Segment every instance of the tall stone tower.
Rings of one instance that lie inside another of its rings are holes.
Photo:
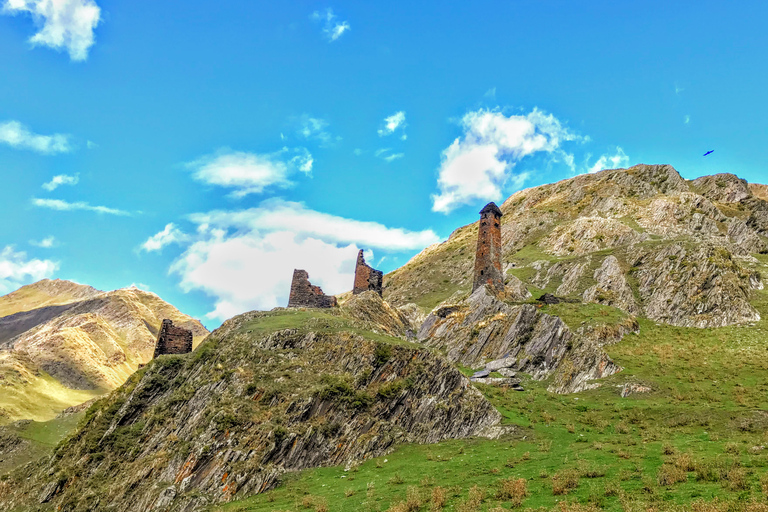
[[[373,290],[381,296],[382,294],[383,272],[372,268],[365,262],[364,255],[364,251],[360,250],[358,254],[355,272],[355,276],[353,288],[353,294],[358,294],[366,291]]]
[[[480,212],[481,217],[479,227],[472,292],[484,285],[488,285],[492,292],[499,293],[504,292],[504,278],[501,265],[501,236],[500,221],[502,213],[498,206],[490,201]]]

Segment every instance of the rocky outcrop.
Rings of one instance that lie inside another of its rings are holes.
[[[737,203],[752,196],[751,190],[747,181],[729,173],[722,173],[709,176],[704,176],[693,180],[692,184],[697,191],[702,195],[715,202],[730,203]]]
[[[271,313],[248,313],[227,322],[193,354],[155,359],[112,395],[89,409],[83,427],[57,450],[50,460],[16,473],[0,494],[0,509],[33,508],[42,501],[61,511],[116,510],[127,512],[161,509],[165,511],[197,511],[216,503],[274,488],[285,471],[355,462],[386,453],[399,443],[427,443],[482,434],[499,422],[500,416],[464,376],[443,358],[422,347],[377,342],[346,330],[344,317],[325,314],[309,319],[303,312],[284,310]],[[293,327],[271,332],[262,328],[277,316],[284,327],[297,319]]]
[[[335,307],[338,305],[336,297],[325,295],[320,287],[312,285],[309,280],[309,274],[305,270],[295,269],[293,275],[290,291],[288,308],[295,307],[328,308]]]
[[[583,298],[585,302],[594,302],[603,304],[621,309],[635,315],[639,314],[641,310],[635,299],[633,292],[626,279],[625,272],[621,267],[618,260],[615,256],[608,256],[594,274],[594,278],[598,283],[584,291]]]
[[[632,274],[637,278],[640,295],[643,301],[643,311],[649,318],[674,325],[694,327],[720,327],[728,325],[756,321],[760,319],[758,312],[749,304],[750,288],[750,273],[745,271],[725,247],[706,244],[693,246],[677,243],[656,248],[639,255],[633,266],[638,269]]]
[[[591,385],[590,380],[610,375],[620,370],[601,349],[599,341],[583,338],[571,330],[560,318],[540,313],[534,305],[511,306],[499,300],[484,289],[479,289],[467,299],[457,304],[436,309],[425,321],[418,333],[418,339],[426,345],[445,351],[449,360],[474,368],[486,366],[494,360],[493,369],[506,368],[527,373],[535,379],[542,380],[556,374],[556,384],[550,389],[559,392],[573,392],[585,389]]]
[[[375,291],[371,290],[353,296],[343,304],[342,311],[351,317],[365,323],[371,331],[381,330],[392,336],[413,337],[414,333],[413,327],[408,318],[401,310],[392,307],[379,296]]]
[[[647,235],[638,232],[617,220],[597,217],[583,217],[557,227],[545,238],[540,242],[540,246],[545,250],[553,254],[561,256],[574,254],[581,255],[602,250],[640,242],[646,239]]]

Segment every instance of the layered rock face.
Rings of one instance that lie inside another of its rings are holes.
[[[426,345],[443,350],[450,361],[474,368],[485,367],[491,370],[510,369],[530,374],[534,379],[541,380],[556,376],[549,390],[561,393],[580,391],[595,386],[591,380],[608,376],[620,370],[602,350],[602,345],[619,340],[624,334],[637,330],[635,318],[629,316],[609,331],[603,330],[598,334],[585,328],[575,333],[558,317],[540,313],[533,304],[511,306],[495,297],[483,286],[465,300],[441,306],[429,315],[418,332],[418,340]]]
[[[168,319],[164,319],[156,342],[154,357],[167,354],[184,354],[192,351],[193,341],[193,335],[192,331],[184,328],[174,326],[172,320]]]
[[[679,326],[713,327],[753,322],[760,316],[749,303],[752,291],[764,287],[753,253],[768,253],[768,198],[765,186],[750,184],[731,174],[707,176],[691,181],[684,180],[670,165],[639,165],[626,169],[607,170],[517,192],[500,206],[506,222],[501,226],[502,265],[508,276],[518,277],[524,285],[577,300],[612,306],[632,314]],[[386,277],[385,299],[397,306],[415,301],[425,312],[455,294],[466,297],[476,286],[469,255],[479,241],[475,224],[458,229],[443,243],[429,248]]]
[[[312,285],[309,280],[309,275],[305,270],[295,269],[293,275],[289,298],[288,307],[330,308],[337,306],[337,299],[333,296],[325,295],[320,287]]]
[[[0,318],[0,422],[21,419],[49,420],[67,407],[80,403],[122,384],[139,366],[152,358],[162,319],[168,318],[192,332],[194,340],[199,343],[208,332],[198,321],[182,313],[155,294],[132,288],[103,292],[71,282],[46,280],[20,289],[0,299],[0,309],[12,313]]]
[[[354,295],[369,291],[373,291],[380,296],[382,295],[383,272],[372,268],[365,262],[364,255],[364,251],[360,250],[357,258],[353,290]]]
[[[330,313],[283,310],[270,313],[249,313],[226,322],[196,352],[183,356],[168,356],[154,360],[108,398],[89,409],[83,427],[57,450],[52,459],[27,467],[0,484],[0,509],[33,508],[40,504],[67,512],[95,510],[147,511],[197,511],[216,503],[273,488],[283,472],[360,460],[384,454],[400,442],[429,443],[484,434],[500,421],[500,416],[471,383],[445,359],[426,348],[393,339],[389,342],[369,340],[362,325],[335,309]],[[263,327],[275,321],[292,327],[273,331]]]

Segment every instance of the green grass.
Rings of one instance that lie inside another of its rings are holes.
[[[510,502],[495,499],[500,483],[507,478],[525,478],[528,491],[520,510],[559,510],[558,501],[574,501],[608,511],[655,510],[691,510],[691,503],[718,500],[725,504],[720,510],[746,510],[746,503],[767,500],[760,485],[768,470],[768,440],[768,404],[768,289],[755,293],[753,303],[764,319],[754,325],[707,329],[685,328],[662,325],[640,318],[640,333],[627,335],[622,342],[605,348],[623,371],[604,380],[600,388],[573,395],[555,395],[546,391],[547,382],[524,381],[525,393],[489,386],[477,386],[503,415],[503,424],[514,427],[513,433],[499,440],[455,440],[432,445],[399,446],[393,454],[368,461],[345,472],[345,467],[321,468],[287,476],[279,489],[212,509],[225,511],[282,511],[321,510],[325,502],[331,511],[384,510],[412,496],[421,497],[421,507],[412,510],[429,510],[428,500],[436,486],[446,491],[448,511],[490,510],[495,507],[510,508]],[[560,316],[572,327],[594,322],[619,323],[627,317],[621,310],[596,304],[563,304],[542,307],[549,313]],[[627,381],[649,387],[652,391],[621,398],[619,391]],[[552,489],[568,475],[578,484],[565,495],[555,495]],[[681,467],[682,481],[665,485],[663,478],[677,462]],[[473,485],[482,490],[486,498],[477,507],[466,501]],[[460,368],[466,376],[473,369]],[[758,259],[768,264],[766,255]]]

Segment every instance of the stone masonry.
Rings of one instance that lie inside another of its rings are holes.
[[[308,279],[309,275],[305,270],[295,269],[293,275],[290,292],[288,307],[300,307],[329,308],[337,306],[337,299],[333,296],[325,295],[319,286],[313,286]]]
[[[170,319],[164,319],[157,339],[154,357],[165,354],[182,354],[191,352],[193,343],[193,334],[190,330],[179,327],[175,327]]]
[[[354,281],[353,294],[357,294],[371,290],[376,291],[381,297],[382,293],[383,272],[375,269],[366,264],[364,257],[363,250],[360,250],[358,254]]]
[[[502,213],[496,204],[492,202],[486,205],[480,212],[481,217],[479,227],[472,292],[486,284],[491,291],[498,294],[504,292],[504,278],[501,265],[501,236],[500,221]]]

